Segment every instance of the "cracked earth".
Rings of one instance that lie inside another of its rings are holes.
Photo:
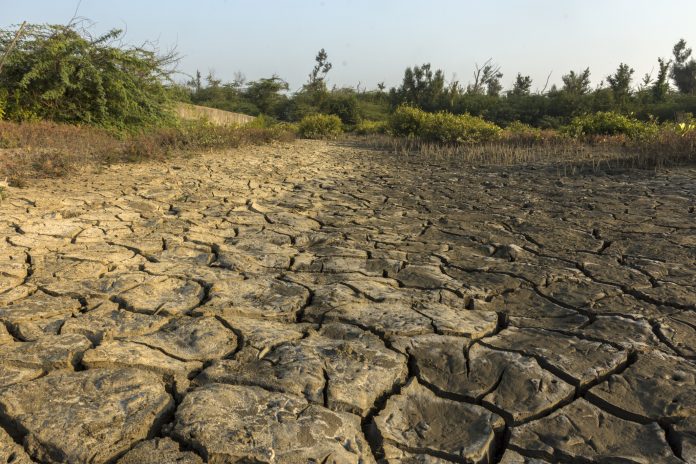
[[[293,144],[240,149],[155,164],[121,165],[67,180],[39,182],[26,189],[11,189],[0,212],[0,463],[40,463],[493,463],[599,462],[696,463],[696,170],[687,167],[669,171],[565,176],[554,167],[480,167],[372,152],[344,145],[303,141]]]

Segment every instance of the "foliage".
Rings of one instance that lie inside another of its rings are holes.
[[[516,140],[520,142],[535,143],[543,140],[542,130],[519,121],[514,121],[505,127],[502,135],[505,140]]]
[[[420,136],[427,141],[441,143],[476,143],[487,142],[496,138],[500,132],[500,128],[494,124],[486,121],[482,118],[466,114],[460,115],[444,112],[428,114]]]
[[[696,60],[691,57],[692,49],[688,48],[684,39],[680,39],[673,49],[674,62],[672,66],[670,75],[675,85],[682,94],[696,94]]]
[[[524,76],[520,73],[518,73],[512,88],[510,95],[517,96],[526,96],[530,95],[531,91],[532,80],[530,76]]]
[[[607,81],[613,93],[613,97],[615,101],[623,106],[627,101],[631,93],[631,86],[632,76],[634,73],[634,69],[629,67],[626,63],[621,63],[614,74],[607,77]]]
[[[5,107],[6,118],[19,121],[39,118],[62,122],[91,124],[118,130],[168,123],[172,121],[168,108],[169,99],[164,83],[168,80],[177,57],[174,53],[161,54],[154,48],[124,46],[119,41],[122,37],[122,31],[115,29],[101,36],[93,37],[88,30],[79,28],[76,24],[64,25],[28,25],[6,59],[0,75],[0,87],[8,92]],[[16,31],[3,28],[0,32],[0,56],[7,52]]]
[[[405,70],[403,80],[401,85],[398,89],[394,88],[390,90],[390,97],[393,105],[396,106],[403,104],[412,105],[427,111],[434,111],[442,108],[453,90],[452,88],[446,88],[444,75],[441,69],[433,71],[430,64],[427,63],[420,66],[409,67]]]
[[[568,74],[562,76],[563,86],[563,91],[570,95],[579,96],[584,95],[590,92],[590,72],[589,68],[587,68],[581,72],[577,73],[571,70]]]
[[[289,87],[287,82],[275,75],[270,78],[264,78],[252,82],[245,88],[244,95],[262,114],[271,115],[276,113],[278,108],[284,103],[285,97],[282,92],[288,91]]]
[[[320,108],[324,113],[338,116],[341,120],[343,124],[350,125],[357,125],[361,119],[360,112],[356,95],[349,90],[345,91],[336,91],[328,94],[322,103],[322,107]]]
[[[416,137],[426,141],[449,144],[450,143],[473,143],[489,141],[494,139],[500,134],[500,128],[494,124],[486,121],[482,118],[467,114],[457,115],[445,112],[428,113],[413,107],[401,106],[395,111],[389,123],[389,130],[394,135],[404,137]]]
[[[428,113],[424,111],[414,107],[404,105],[399,107],[394,111],[389,120],[388,127],[391,134],[400,137],[417,137],[422,133]]]
[[[655,124],[641,122],[637,119],[620,114],[611,112],[596,112],[598,113],[584,115],[573,118],[570,124],[563,131],[572,136],[577,137],[589,135],[625,135],[631,138],[639,138],[647,136],[656,132],[657,128]]]
[[[335,115],[316,114],[306,116],[299,122],[298,129],[298,134],[304,138],[316,139],[333,138],[339,135],[343,132],[343,126],[340,118]]]
[[[365,120],[358,123],[355,127],[354,132],[359,135],[363,135],[384,134],[387,132],[387,123],[384,121],[371,121]]]

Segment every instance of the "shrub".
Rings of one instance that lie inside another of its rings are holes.
[[[408,106],[399,106],[389,118],[388,127],[392,135],[400,137],[416,137],[421,135],[428,113],[416,108]]]
[[[572,119],[569,125],[562,128],[562,131],[574,137],[591,136],[599,136],[624,135],[630,138],[639,138],[648,137],[657,133],[658,129],[655,123],[644,123],[634,118],[617,113],[611,112],[597,112],[597,113],[578,116]]]
[[[300,122],[298,126],[298,132],[301,137],[312,139],[332,138],[340,135],[343,131],[343,127],[341,119],[335,115],[315,114],[313,115],[305,116]]]
[[[567,135],[562,134],[555,130],[551,129],[543,129],[537,128],[519,121],[514,121],[505,128],[501,134],[502,139],[506,142],[521,145],[530,145],[541,144],[551,142],[556,142],[567,141]]]
[[[361,118],[357,100],[357,98],[352,94],[337,92],[328,94],[328,95],[325,101],[322,105],[322,111],[326,113],[338,116],[344,124],[352,126],[358,124]]]
[[[6,92],[5,115],[7,119],[21,121],[43,119],[69,123],[90,124],[120,130],[172,122],[173,118],[168,110],[169,96],[164,84],[171,72],[170,66],[177,60],[175,55],[160,56],[156,50],[149,50],[142,47],[124,47],[119,42],[123,33],[119,30],[113,30],[100,37],[93,37],[75,24],[67,25],[29,25],[5,60],[0,76],[0,88]],[[0,57],[7,52],[15,36],[15,30],[0,29]]]
[[[421,137],[428,141],[447,144],[452,143],[477,143],[490,141],[497,138],[501,130],[497,125],[486,121],[482,118],[467,114],[459,115],[443,112],[430,114],[425,119],[425,124],[422,130]]]
[[[369,121],[365,120],[357,124],[355,128],[355,133],[361,135],[385,134],[387,130],[387,123],[384,121]]]
[[[457,115],[445,112],[435,113],[428,113],[416,108],[403,106],[396,109],[389,122],[389,128],[392,135],[404,137],[415,137],[426,141],[446,144],[457,143],[474,143],[490,141],[498,137],[501,130],[498,126],[481,118],[467,114]]]

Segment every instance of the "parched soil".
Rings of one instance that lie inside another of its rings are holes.
[[[696,462],[696,169],[682,168],[662,172],[576,173],[554,166],[488,167],[413,156],[401,157],[334,143],[308,141],[175,159],[165,163],[115,166],[67,180],[38,182],[24,189],[9,189],[0,210],[0,462],[25,463],[480,463],[613,462],[662,463]]]

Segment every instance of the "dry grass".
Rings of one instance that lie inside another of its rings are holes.
[[[11,185],[20,186],[31,178],[60,177],[81,169],[119,162],[134,162],[156,159],[163,159],[185,153],[191,153],[202,150],[233,148],[245,145],[256,145],[279,141],[289,141],[295,139],[293,134],[282,129],[251,127],[224,127],[198,123],[184,124],[179,127],[152,130],[139,135],[119,137],[95,127],[63,125],[48,122],[18,123],[0,121],[0,179],[7,177]]]
[[[631,140],[623,136],[590,137],[578,139],[561,136],[552,132],[544,134],[541,138],[515,137],[505,137],[493,142],[474,144],[435,144],[416,139],[398,138],[387,135],[375,134],[363,137],[354,137],[352,141],[371,148],[405,156],[415,154],[436,159],[448,158],[467,163],[483,165],[513,165],[528,164],[563,165],[575,168],[589,168],[593,170],[624,168],[655,169],[691,163],[696,161],[696,132],[681,134],[668,130],[664,130],[648,140]]]

